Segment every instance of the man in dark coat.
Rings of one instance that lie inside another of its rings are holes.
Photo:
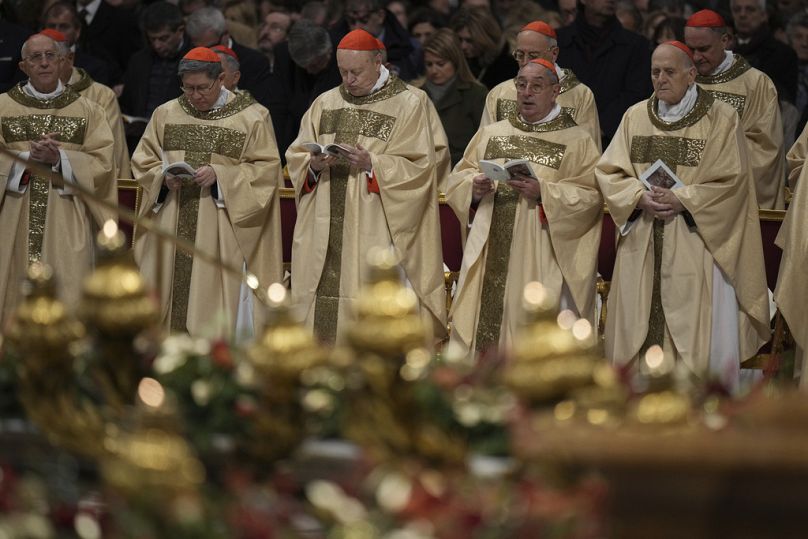
[[[21,60],[20,52],[22,46],[31,34],[31,32],[24,28],[13,24],[4,20],[0,19],[0,93],[3,93],[10,89],[16,82],[24,79],[24,74],[19,70],[18,66]]]
[[[82,44],[86,51],[98,57],[107,57],[116,63],[119,70],[123,72],[126,68],[130,58],[142,45],[141,34],[137,24],[137,15],[134,9],[114,6],[103,0],[78,0],[77,5],[79,16],[83,21],[85,28],[82,34]]]
[[[613,0],[580,0],[578,15],[572,24],[558,31],[558,45],[560,49],[558,63],[572,70],[581,82],[587,85],[594,93],[599,114],[600,126],[604,134],[603,147],[607,147],[628,107],[641,100],[648,98],[652,91],[650,80],[650,44],[644,37],[623,29],[615,15],[615,4]]]

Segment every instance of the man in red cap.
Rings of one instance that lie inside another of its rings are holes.
[[[280,161],[268,111],[246,91],[234,93],[224,88],[224,76],[219,55],[208,48],[198,47],[189,51],[180,62],[178,69],[183,95],[156,108],[132,159],[132,167],[135,177],[143,188],[141,211],[153,217],[164,229],[173,230],[182,238],[208,253],[232,263],[243,264],[245,271],[254,274],[263,288],[283,278],[278,192],[281,182]],[[263,308],[241,281],[220,269],[175,249],[144,230],[137,229],[135,241],[135,256],[145,278],[157,288],[162,306],[162,320],[167,328],[197,336],[249,338],[262,326]]]
[[[593,93],[586,85],[580,82],[571,70],[559,67],[556,63],[559,51],[555,29],[542,21],[533,21],[523,27],[516,37],[516,48],[513,54],[521,69],[532,59],[542,58],[554,64],[560,83],[560,93],[556,101],[572,118],[575,122],[589,132],[599,149],[601,145],[601,133],[597,109]],[[488,94],[481,121],[482,126],[512,117],[517,113],[516,90],[514,80],[506,80],[493,88]]]
[[[292,297],[304,309],[307,324],[324,340],[333,341],[341,336],[342,324],[352,317],[352,306],[363,280],[365,254],[373,247],[394,247],[402,258],[403,272],[420,300],[421,310],[439,333],[445,326],[445,295],[443,287],[442,255],[437,201],[435,144],[432,136],[429,115],[422,98],[383,66],[379,40],[359,28],[347,34],[338,45],[337,60],[343,83],[318,97],[302,119],[299,134],[286,153],[288,168],[298,199],[298,214],[292,251]],[[325,144],[336,143],[343,147],[339,157],[310,149],[309,143]]]
[[[596,175],[611,215],[620,232],[614,273],[608,300],[608,314],[605,331],[605,357],[621,365],[638,365],[641,373],[653,368],[662,373],[681,361],[691,373],[703,378],[716,378],[730,390],[738,390],[740,362],[754,355],[769,336],[769,311],[758,216],[739,117],[732,107],[718,100],[695,84],[696,70],[690,48],[676,40],[658,46],[652,56],[653,97],[634,105],[625,114],[618,130],[597,166]]]
[[[768,76],[753,67],[742,57],[726,49],[729,39],[725,22],[718,13],[706,9],[695,13],[688,19],[685,29],[685,41],[692,50],[698,75],[696,80],[698,84],[716,98],[733,106],[739,115],[746,140],[758,205],[765,209],[783,209],[785,205],[785,167],[783,143],[783,129],[777,91]]]
[[[104,111],[114,139],[113,177],[126,179],[131,178],[130,158],[126,143],[124,127],[116,94],[112,89],[93,80],[91,76],[83,69],[74,66],[75,53],[70,49],[67,37],[60,31],[48,28],[41,31],[41,34],[48,36],[58,43],[64,44],[66,52],[60,68],[60,80],[84,97],[99,105]]]
[[[59,76],[68,46],[46,35],[36,33],[26,41],[22,49],[19,67],[29,78],[0,96],[0,146],[16,153],[19,158],[40,165],[37,171],[0,154],[0,175],[3,179],[0,195],[0,306],[0,324],[4,321],[19,302],[19,288],[29,263],[39,260],[52,266],[60,281],[62,298],[73,307],[79,298],[80,282],[93,266],[93,234],[108,219],[116,219],[115,214],[78,195],[74,186],[78,184],[90,190],[110,204],[117,204],[117,195],[112,172],[113,138],[102,109],[62,83]]]
[[[241,75],[240,64],[237,54],[231,49],[223,45],[217,45],[210,48],[219,55],[222,65],[224,76],[224,87],[231,92],[238,92],[238,84]]]
[[[556,101],[561,89],[555,64],[541,58],[525,62],[515,81],[517,112],[506,119],[480,128],[469,144],[463,157],[450,177],[446,199],[466,224],[470,207],[477,207],[467,241],[451,315],[451,341],[455,353],[472,354],[492,347],[509,345],[518,326],[524,286],[531,281],[541,281],[550,297],[563,309],[567,309],[595,324],[595,278],[603,201],[597,188],[594,171],[600,152],[593,140]],[[498,182],[486,173],[482,160],[504,163],[522,159],[522,170]]]

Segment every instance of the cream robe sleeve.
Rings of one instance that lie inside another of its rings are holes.
[[[289,147],[286,152],[287,167],[290,179],[293,185],[298,203],[301,197],[305,195],[304,187],[309,170],[311,154],[302,144],[318,141],[319,136],[318,129],[319,121],[322,110],[321,98],[317,98],[306,112],[301,120],[298,136]],[[326,167],[320,174],[320,179],[327,179],[330,169]]]
[[[165,125],[167,107],[161,106],[155,110],[137,147],[132,157],[131,164],[133,175],[143,189],[140,213],[145,214],[151,211],[156,203],[163,183],[163,132],[159,129]]]
[[[473,178],[480,173],[479,162],[485,150],[485,145],[489,137],[486,131],[481,127],[471,139],[461,159],[455,166],[447,181],[446,192],[447,202],[456,215],[460,223],[461,231],[464,235],[469,223],[469,214],[472,198]]]
[[[593,92],[589,88],[582,84],[579,85],[581,97],[576,108],[575,120],[577,124],[588,132],[593,139],[598,153],[602,152],[602,143],[598,112]]]
[[[552,182],[540,179],[542,205],[547,218],[549,232],[555,256],[570,291],[581,315],[594,311],[594,280],[597,263],[597,254],[600,242],[603,199],[597,186],[595,170],[600,154],[592,139],[581,135],[570,142],[558,176],[559,180]]]
[[[808,123],[802,132],[788,152],[787,156],[788,168],[788,176],[789,184],[793,190],[796,188],[797,181],[801,174],[805,160],[808,155]]]
[[[784,184],[785,180],[782,118],[776,89],[768,77],[762,74],[758,77],[756,85],[747,96],[742,119],[743,130],[749,143],[748,152],[751,165],[751,173],[756,185],[756,199],[760,208],[773,209],[782,209],[784,205]]]
[[[116,179],[120,178],[127,179],[132,178],[130,162],[130,158],[127,146],[124,126],[119,105],[115,93],[110,89],[103,87],[106,91],[100,94],[99,104],[104,108],[109,126],[112,132],[114,143],[114,173]]]
[[[499,84],[489,91],[486,97],[485,104],[482,114],[479,128],[484,127],[497,121],[496,115],[497,109],[497,101],[501,94],[502,94],[501,89],[502,84],[511,83],[512,85],[512,81],[506,81]]]

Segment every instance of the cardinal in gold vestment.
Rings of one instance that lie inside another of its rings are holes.
[[[808,347],[808,283],[806,278],[808,263],[808,174],[804,165],[808,152],[808,125],[787,154],[790,173],[789,177],[793,190],[793,197],[775,243],[783,250],[777,284],[774,294],[774,300],[787,323],[797,345],[796,363],[801,373],[801,387],[808,390],[808,368],[805,364],[805,351]]]
[[[153,217],[159,225],[196,244],[198,248],[255,275],[263,288],[282,279],[282,261],[278,191],[281,179],[280,161],[268,111],[245,92],[236,94],[224,89],[219,55],[201,46],[189,52],[180,63],[184,95],[157,108],[131,161],[135,177],[143,188],[142,212]],[[250,337],[263,323],[263,311],[259,301],[231,274],[178,250],[139,228],[136,232],[135,256],[144,276],[154,285],[159,285],[163,323],[173,331],[187,331],[192,335]],[[184,161],[196,170],[192,178],[183,180],[163,170],[166,165]]]
[[[580,82],[571,70],[559,67],[555,62],[559,53],[555,30],[543,21],[534,21],[524,26],[517,36],[515,54],[521,69],[532,58],[543,58],[553,64],[560,83],[560,92],[556,101],[562,108],[579,126],[587,131],[595,142],[598,152],[601,148],[601,134],[598,113],[593,92],[585,85]],[[518,116],[515,80],[506,80],[496,86],[488,93],[481,120],[481,127],[502,120]]]
[[[752,180],[755,184],[757,203],[761,209],[783,209],[785,205],[785,168],[782,121],[777,92],[773,83],[764,73],[752,67],[743,57],[725,49],[730,39],[725,22],[719,14],[708,9],[694,13],[688,20],[685,30],[685,42],[694,52],[694,58],[698,74],[695,82],[716,99],[731,105],[739,115],[746,142]]]
[[[59,283],[62,297],[72,307],[77,302],[83,277],[90,271],[93,261],[94,232],[108,219],[116,219],[115,213],[88,199],[82,198],[71,185],[78,184],[90,190],[108,203],[117,204],[117,195],[112,175],[113,139],[102,109],[61,83],[57,74],[66,52],[51,38],[38,34],[26,41],[20,66],[29,77],[29,82],[19,84],[0,96],[0,145],[26,160],[35,161],[52,172],[46,176],[0,154],[0,229],[4,233],[0,255],[0,299],[3,323],[20,301],[19,289],[29,262],[40,260],[52,266]]]
[[[663,347],[665,365],[680,358],[696,375],[717,377],[732,390],[738,387],[740,362],[754,355],[769,336],[769,313],[759,223],[738,113],[694,84],[696,72],[689,49],[678,41],[658,46],[652,57],[652,81],[656,92],[651,98],[628,109],[613,140],[599,162],[596,174],[610,213],[621,232],[609,298],[605,337],[606,357],[620,364],[630,363],[654,345]],[[647,190],[638,178],[658,159],[669,166],[684,185],[677,188]]]
[[[336,54],[344,84],[318,97],[303,117],[299,134],[286,153],[289,173],[295,188],[298,210],[292,253],[292,298],[302,308],[307,324],[325,341],[339,340],[344,323],[352,317],[352,305],[366,273],[365,255],[373,247],[394,247],[402,258],[405,277],[419,298],[422,313],[431,323],[438,335],[445,334],[445,302],[435,169],[436,161],[429,116],[422,97],[382,66],[378,41],[364,30],[356,30],[344,36]],[[306,148],[307,143],[339,143],[344,149],[340,158]]]
[[[450,340],[464,355],[480,352],[491,346],[506,346],[511,343],[518,324],[523,288],[530,281],[540,281],[561,309],[569,309],[594,324],[596,263],[601,230],[602,200],[595,181],[594,168],[600,155],[592,138],[554,102],[559,88],[553,64],[544,60],[534,60],[521,69],[517,78],[519,111],[516,116],[481,128],[473,138],[450,178],[447,199],[463,223],[467,222],[470,205],[478,205],[466,243],[457,289],[450,314],[451,326]],[[512,180],[493,182],[480,171],[480,159],[502,161],[525,158],[538,182],[521,175]]]

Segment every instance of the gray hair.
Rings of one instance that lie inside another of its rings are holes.
[[[189,16],[186,22],[186,33],[192,38],[197,37],[209,29],[219,35],[223,34],[226,30],[226,21],[224,15],[219,9],[212,7],[206,7],[195,11]]]
[[[209,62],[194,60],[183,59],[179,61],[178,76],[182,77],[184,74],[188,73],[203,72],[211,79],[215,79],[224,71],[220,62]]]
[[[226,64],[228,68],[234,71],[240,71],[240,63],[237,59],[230,55],[223,52],[217,51],[213,51],[218,54],[222,62],[222,64]]]
[[[290,29],[287,35],[289,54],[293,61],[299,66],[304,67],[310,64],[315,59],[326,55],[330,56],[333,50],[332,42],[326,29],[307,20],[299,20]]]
[[[786,27],[786,32],[789,40],[791,40],[797,28],[801,27],[808,28],[808,12],[799,12],[792,16],[789,20]]]

